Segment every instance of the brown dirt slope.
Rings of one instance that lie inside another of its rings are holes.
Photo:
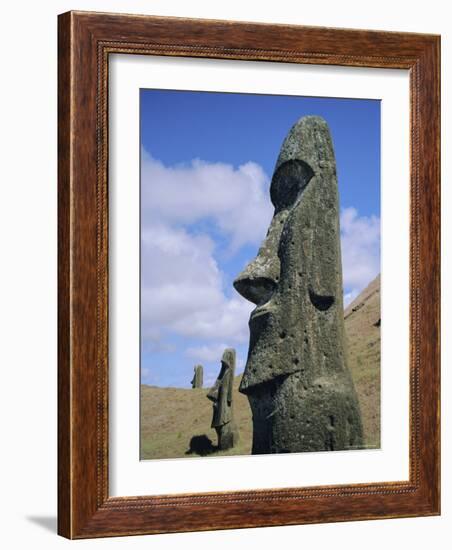
[[[346,332],[348,340],[349,365],[353,378],[360,403],[361,409],[366,446],[379,448],[380,444],[380,325],[381,321],[380,312],[380,275],[378,275],[358,297],[346,308],[344,316]]]
[[[238,446],[226,452],[219,452],[216,448],[217,439],[215,430],[210,427],[212,412],[211,402],[205,397],[209,388],[197,389],[164,388],[142,385],[141,390],[141,459],[147,459],[250,454],[252,433],[251,415],[247,397],[237,391],[241,376],[235,379],[235,415],[240,434],[240,440]],[[345,309],[345,325],[348,341],[350,367],[361,406],[366,447],[380,447],[380,431],[379,427],[380,407],[380,279],[379,276]]]
[[[252,430],[251,415],[247,397],[237,391],[241,376],[234,380],[234,413],[240,436],[238,446],[228,451],[221,452],[216,450],[217,438],[215,430],[210,427],[212,416],[212,402],[206,398],[209,388],[195,389],[163,388],[141,385],[141,459],[187,457],[193,456],[250,454],[251,450]]]

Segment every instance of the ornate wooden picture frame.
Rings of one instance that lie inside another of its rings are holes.
[[[262,24],[81,12],[70,12],[59,16],[58,173],[58,281],[59,303],[58,326],[58,454],[58,532],[67,538],[81,538],[387,518],[436,515],[440,512],[440,374],[439,370],[440,256],[440,115],[440,38],[433,35]],[[407,69],[410,76],[410,430],[408,481],[208,493],[109,497],[108,470],[108,375],[108,295],[109,283],[108,260],[108,83],[110,54],[129,54],[188,57],[398,69]]]

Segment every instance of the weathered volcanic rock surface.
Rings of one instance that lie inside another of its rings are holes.
[[[141,450],[140,455],[142,459],[181,458],[205,456],[246,455],[251,453],[252,433],[251,411],[246,395],[237,391],[242,375],[235,377],[233,389],[235,396],[235,416],[240,436],[239,445],[227,451],[221,451],[215,448],[217,435],[211,426],[212,414],[211,403],[206,399],[207,389],[162,388],[145,385],[141,385]],[[380,327],[378,323],[380,316],[380,277],[378,276],[345,310],[345,330],[348,343],[349,367],[358,396],[362,417],[364,436],[363,446],[373,448],[380,447]],[[190,452],[190,441],[197,437],[208,444],[196,452]]]
[[[308,115],[297,121],[288,134],[281,148],[272,179],[270,193],[275,210],[268,233],[255,259],[251,261],[233,283],[239,293],[257,306],[250,316],[250,340],[248,358],[240,388],[249,398],[253,416],[253,454],[340,450],[362,448],[362,424],[358,401],[348,366],[345,337],[339,219],[339,202],[334,151],[328,126],[322,118]]]
[[[192,387],[193,389],[198,388],[202,388],[203,386],[203,366],[201,365],[196,365],[194,368],[194,373],[193,377],[191,381]]]

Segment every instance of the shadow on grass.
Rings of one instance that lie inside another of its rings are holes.
[[[217,446],[214,446],[210,438],[205,435],[198,435],[192,437],[190,441],[189,448],[184,454],[189,455],[195,454],[201,456],[206,456],[213,453],[218,451]]]

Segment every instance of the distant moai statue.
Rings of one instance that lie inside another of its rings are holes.
[[[360,408],[347,363],[344,323],[338,192],[333,146],[327,123],[321,117],[309,116],[300,119],[291,129],[282,146],[271,181],[270,194],[275,210],[267,235],[256,256],[233,283],[239,293],[257,306],[249,317],[250,341],[247,362],[239,390],[248,396],[253,416],[252,454],[354,449],[362,447],[362,426]]]
[[[236,358],[236,353],[234,349],[229,348],[224,351],[221,362],[221,369],[217,379],[214,385],[208,393],[207,398],[213,402],[213,416],[211,426],[216,430],[218,437],[218,448],[221,450],[226,450],[236,445],[238,441],[238,432],[235,423],[233,413],[233,386]]]
[[[194,375],[192,380],[191,381],[192,387],[193,389],[198,388],[202,388],[203,386],[203,366],[201,365],[196,365],[194,368]]]

